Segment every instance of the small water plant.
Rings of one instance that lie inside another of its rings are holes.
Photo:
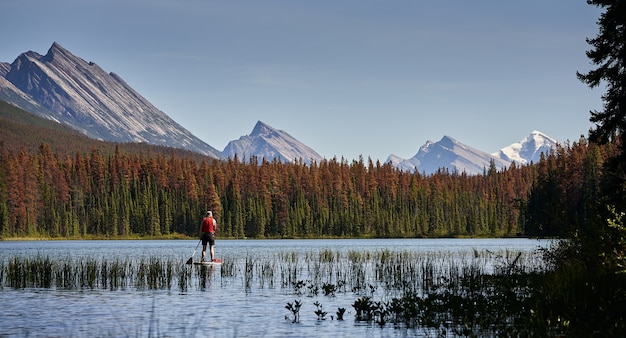
[[[293,316],[292,323],[296,323],[299,322],[300,318],[299,312],[302,304],[300,300],[294,300],[293,304],[289,301],[285,307],[287,309],[291,312],[292,316]]]
[[[346,310],[345,308],[339,307],[336,313],[336,316],[337,320],[342,320],[344,319],[344,315]]]
[[[310,282],[309,283],[307,286],[307,287],[309,291],[309,295],[310,297],[317,296],[319,293],[319,287],[317,284]]]
[[[323,291],[325,296],[335,296],[335,291],[337,290],[337,286],[333,284],[328,283],[324,283],[322,286]]]
[[[372,319],[373,315],[373,303],[370,297],[365,296],[357,299],[352,305],[356,312],[356,317],[357,321],[368,321]]]
[[[317,315],[317,319],[320,320],[325,320],[325,316],[327,315],[327,312],[323,310],[323,308],[322,304],[316,301],[314,304],[316,307],[315,314]]]
[[[296,295],[302,295],[302,290],[306,285],[306,281],[302,280],[295,281],[297,282],[292,283],[293,288]]]

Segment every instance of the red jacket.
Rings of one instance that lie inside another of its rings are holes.
[[[204,218],[202,222],[201,231],[204,232],[214,233],[215,231],[215,222],[213,218],[208,216]]]

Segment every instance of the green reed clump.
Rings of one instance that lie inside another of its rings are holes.
[[[129,277],[131,273],[131,260],[115,260],[111,262],[110,267],[108,271],[109,275],[108,282],[109,280],[109,288],[112,290],[120,288],[124,288],[128,286],[129,282]]]
[[[266,285],[270,288],[274,288],[274,283],[275,265],[276,265],[275,261],[267,261],[265,262],[260,262],[257,267],[259,271],[258,273],[259,285],[260,288],[264,288]]]
[[[79,269],[77,275],[79,279],[79,284],[81,288],[90,288],[92,289],[96,287],[98,282],[98,277],[99,265],[97,260],[92,258],[88,258],[84,261],[79,261]]]
[[[302,269],[299,265],[299,260],[297,255],[291,255],[293,256],[288,256],[288,260],[281,261],[280,267],[281,287],[288,287],[292,285],[298,280],[300,273]]]
[[[145,288],[152,289],[170,289],[176,277],[177,267],[181,264],[172,260],[163,260],[155,259],[149,260],[141,259],[138,263],[128,259],[99,260],[94,258],[84,258],[76,259],[69,257],[54,260],[48,257],[39,255],[32,257],[24,257],[16,256],[11,258],[0,266],[2,270],[0,281],[0,286],[8,286],[14,288],[27,288],[31,287],[44,288],[82,289],[107,288],[114,290],[131,286],[141,289]]]
[[[55,284],[57,288],[72,289],[76,287],[77,283],[77,273],[75,268],[75,264],[68,258],[67,258],[56,261],[55,278]]]
[[[14,257],[9,260],[6,269],[6,281],[10,287],[17,288],[35,287],[38,288],[48,288],[52,286],[55,280],[54,275],[53,263],[49,258],[39,255],[31,259],[22,257]]]
[[[27,276],[27,271],[26,266],[27,262],[24,262],[24,258],[14,257],[8,262],[6,269],[6,280],[9,286],[15,288],[23,288],[27,286],[26,282]]]
[[[5,276],[6,264],[4,259],[0,259],[0,289],[4,288],[3,287],[3,281],[5,280]]]
[[[247,256],[245,259],[244,266],[244,286],[246,290],[250,290],[254,276],[254,269],[256,261],[256,260],[251,257]]]
[[[172,284],[174,264],[180,264],[179,262],[175,263],[171,260],[147,259],[142,258],[138,263],[136,269],[134,281],[135,287],[142,289],[146,288],[149,289],[170,289]]]
[[[351,250],[348,254],[348,259],[349,263],[348,270],[348,275],[346,279],[350,284],[351,288],[353,292],[357,292],[366,288],[366,285],[368,280],[367,275],[367,271],[369,263],[363,254]]]
[[[418,286],[420,281],[420,272],[415,262],[422,259],[414,253],[406,251],[396,252],[392,252],[388,250],[384,250],[374,255],[375,264],[374,268],[375,280],[380,283],[385,285],[389,289],[402,289],[408,286]]]
[[[328,249],[325,249],[321,251],[320,250],[319,257],[320,262],[327,263],[331,263],[333,262],[340,257],[340,253],[338,252],[336,253]]]
[[[237,271],[235,261],[233,260],[224,260],[222,264],[220,270],[220,274],[222,278],[234,277],[235,276]]]

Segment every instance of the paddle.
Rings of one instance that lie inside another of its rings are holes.
[[[191,257],[187,260],[186,264],[192,264],[193,260],[193,256],[194,256],[197,250],[197,249],[201,242],[201,240],[200,240],[197,245]]]

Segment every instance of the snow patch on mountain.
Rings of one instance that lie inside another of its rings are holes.
[[[513,162],[520,164],[536,163],[540,160],[542,152],[545,156],[546,155],[552,152],[556,148],[557,144],[556,140],[539,131],[535,130],[531,132],[531,134],[520,141],[503,148],[496,152],[492,153],[492,155],[506,161]]]

